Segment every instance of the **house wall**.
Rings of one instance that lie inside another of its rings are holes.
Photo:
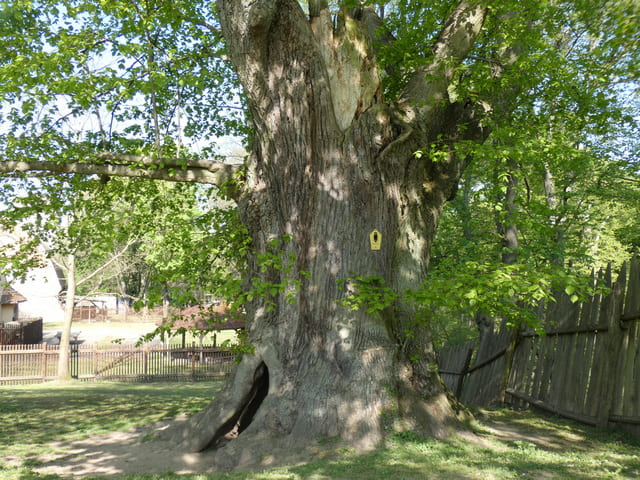
[[[0,306],[0,323],[11,322],[14,318],[14,314],[16,309],[14,304],[6,304]]]
[[[27,300],[21,303],[19,308],[21,317],[29,317],[42,318],[44,323],[53,322],[62,322],[64,317],[64,311],[58,299],[58,295],[62,289],[61,284],[56,271],[51,260],[45,260],[44,267],[31,269],[28,273],[24,282],[12,281],[9,282],[11,286],[22,294]],[[0,245],[7,245],[18,241],[18,235],[10,234],[4,232],[0,232]],[[44,248],[38,248],[40,255],[44,258],[46,257]]]
[[[20,292],[27,300],[20,304],[20,312],[21,316],[26,316],[40,318],[46,323],[63,321],[64,313],[63,309],[58,299],[58,295],[62,289],[55,269],[49,260],[43,268],[32,269],[28,274],[25,282],[19,283],[14,283],[14,288]]]

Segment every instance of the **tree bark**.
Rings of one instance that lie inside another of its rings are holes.
[[[66,279],[67,287],[65,297],[65,304],[63,324],[60,340],[57,375],[59,380],[63,381],[67,381],[71,379],[70,364],[70,344],[73,312],[75,303],[76,285],[75,256],[73,253],[66,256]]]
[[[449,101],[446,88],[455,68],[471,47],[484,18],[484,10],[463,2],[454,10],[436,44],[432,67],[416,72],[397,104],[385,103],[381,93],[380,74],[361,13],[341,11],[334,28],[325,2],[313,2],[312,18],[306,18],[297,1],[219,1],[218,10],[230,56],[245,91],[253,125],[252,147],[239,209],[252,238],[255,255],[250,264],[249,284],[290,285],[271,297],[256,297],[246,305],[253,354],[246,354],[220,396],[174,435],[189,451],[218,448],[217,468],[226,469],[256,463],[278,452],[278,461],[286,461],[286,453],[324,438],[339,438],[362,451],[379,445],[388,426],[444,437],[457,427],[456,409],[439,377],[429,329],[416,319],[414,308],[399,301],[377,314],[341,307],[341,299],[358,285],[346,282],[346,293],[339,288],[339,281],[357,275],[376,278],[399,293],[419,286],[425,277],[432,242],[445,201],[453,196],[466,161],[457,156],[454,143],[462,139],[483,139],[485,134],[468,105]],[[282,256],[288,268],[261,268],[258,259],[268,253]],[[438,160],[413,154],[437,142],[440,153]],[[376,229],[382,237],[380,250],[371,250],[368,236]],[[275,246],[274,239],[290,239]],[[292,289],[290,280],[300,282]]]

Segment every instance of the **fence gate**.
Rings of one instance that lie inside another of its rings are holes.
[[[70,374],[73,379],[78,379],[79,373],[79,344],[74,342],[75,343],[70,343],[70,354],[69,358],[70,364]]]

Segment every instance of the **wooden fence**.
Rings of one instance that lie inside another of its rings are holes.
[[[572,303],[565,293],[558,296],[557,301],[540,310],[539,314],[544,332],[528,329],[514,330],[500,329],[496,332],[489,332],[480,339],[473,364],[464,364],[463,358],[468,358],[472,345],[443,350],[440,354],[440,367],[444,381],[456,392],[464,403],[475,405],[491,405],[506,403],[519,407],[531,405],[592,425],[602,426],[620,424],[633,427],[634,431],[640,431],[640,261],[635,259],[622,268],[614,284],[610,268],[593,279],[604,283],[611,290],[607,296],[595,295],[583,303]]]
[[[3,324],[0,324],[0,345],[8,345],[33,344],[41,342],[43,337],[43,323],[41,318],[20,318],[15,322],[11,322]]]
[[[461,398],[463,383],[469,372],[469,368],[472,356],[474,352],[473,344],[467,344],[465,345],[453,346],[442,349],[439,356],[439,372],[441,377],[444,382],[458,398]]]
[[[104,379],[113,380],[140,381],[188,379],[197,380],[226,375],[234,363],[235,355],[227,350],[209,347],[178,348],[149,344],[138,347],[131,345],[71,345],[70,366],[72,377],[86,381],[92,381]],[[44,382],[56,379],[59,353],[59,346],[44,345],[18,345],[0,346],[0,385]]]

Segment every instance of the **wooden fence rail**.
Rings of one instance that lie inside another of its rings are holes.
[[[443,379],[454,392],[460,392],[459,397],[465,403],[475,405],[493,405],[505,402],[518,407],[532,405],[585,423],[600,426],[623,424],[638,432],[640,424],[640,260],[636,258],[622,268],[614,284],[611,268],[593,278],[611,290],[607,295],[595,295],[582,303],[572,303],[566,293],[559,294],[555,302],[540,309],[539,316],[544,333],[527,328],[514,332],[504,328],[486,333],[479,342],[473,364],[461,367],[461,358],[469,353],[461,353],[464,349],[444,349],[440,353],[440,367]],[[474,346],[466,345],[467,352]]]
[[[231,370],[236,355],[226,350],[210,347],[178,348],[149,344],[138,347],[131,345],[102,346],[81,344],[72,346],[70,358],[70,369],[73,377],[85,381],[93,381],[103,379],[115,380],[146,381],[164,379],[202,379],[226,375]],[[16,345],[0,346],[0,385],[43,382],[56,379],[59,347],[44,345]]]

